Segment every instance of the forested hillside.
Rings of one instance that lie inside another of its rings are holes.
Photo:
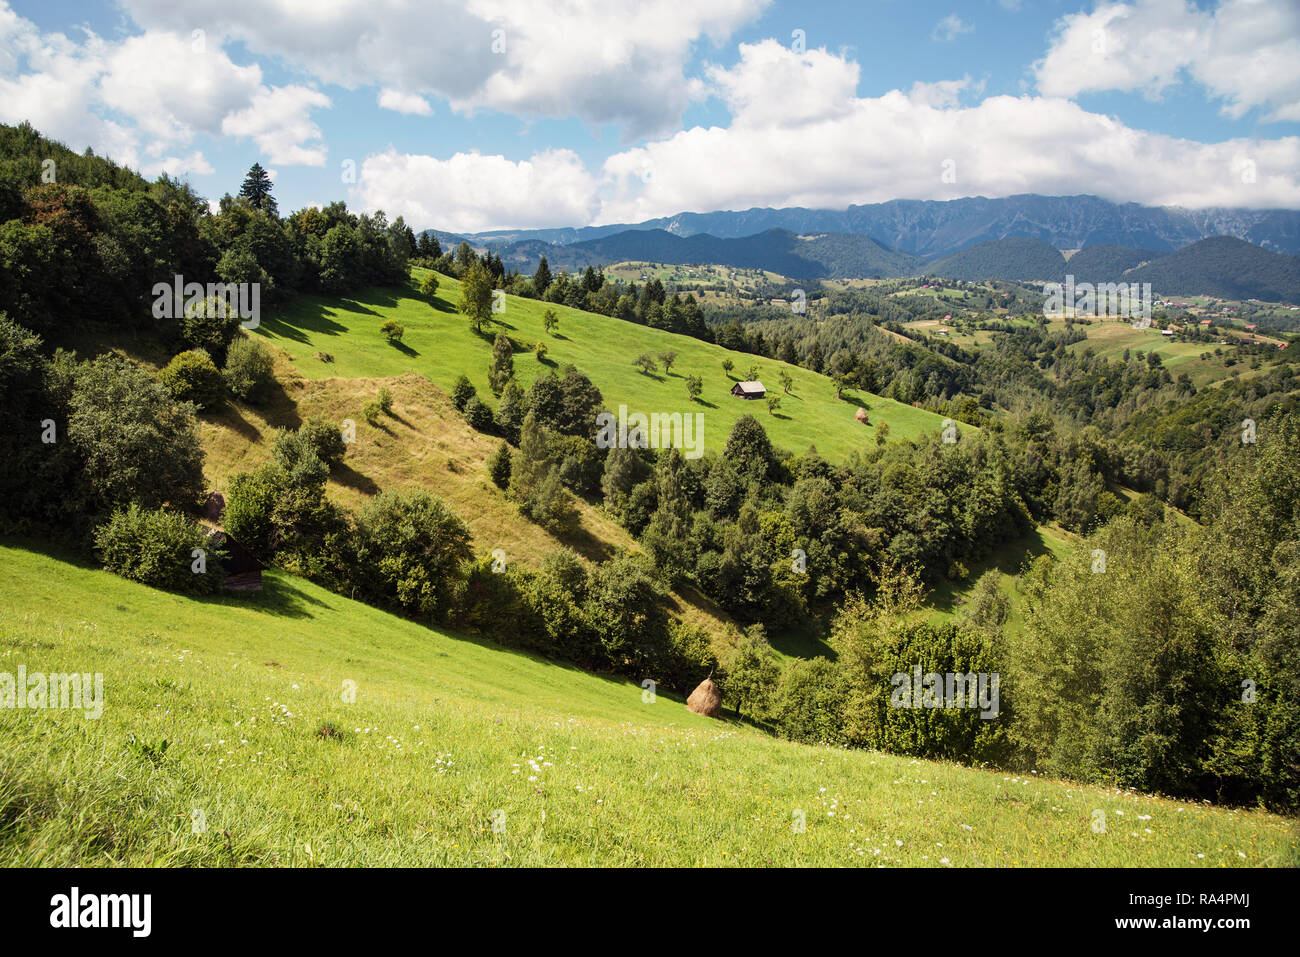
[[[1300,807],[1300,675],[1293,650],[1300,563],[1300,380],[1285,342],[1242,341],[1221,375],[1199,385],[1163,358],[1161,329],[1117,358],[1090,349],[1092,324],[1045,320],[1036,293],[1010,283],[950,279],[820,288],[805,307],[709,316],[690,292],[537,263],[528,276],[463,243],[450,251],[380,214],[352,214],[340,203],[282,214],[260,165],[213,210],[181,183],[139,180],[91,156],[74,160],[84,184],[30,180],[53,147],[28,128],[7,137],[8,218],[0,227],[0,265],[7,276],[0,321],[0,530],[52,540],[126,578],[202,601],[222,588],[225,553],[205,536],[205,438],[223,421],[224,531],[266,565],[419,623],[685,694],[712,674],[730,716],[789,739],[1068,776],[1076,780],[1290,810]],[[937,673],[1002,674],[998,721],[971,710],[894,707],[890,679],[919,663]],[[430,435],[472,428],[474,453],[444,467],[474,469],[473,481],[420,482],[421,470],[373,469],[401,433],[404,453],[419,442],[400,394],[429,389],[418,415]],[[184,279],[260,285],[267,315],[250,325],[216,307],[159,314],[153,284]],[[466,514],[505,506],[556,541],[554,549],[517,564],[474,535]],[[307,379],[347,382],[319,402],[344,419],[312,414],[268,432],[249,423]],[[621,406],[710,429],[708,442],[655,441],[633,428],[610,440],[605,417]],[[1019,274],[1038,279],[1055,250],[1035,241],[1006,241],[961,253],[969,276],[1010,255]],[[1061,545],[1010,567],[970,573],[1047,526]],[[604,542],[574,538],[596,515],[623,528]],[[940,620],[927,596],[961,588],[962,606]],[[710,628],[682,612],[682,595],[719,611]],[[733,383],[764,377],[760,401],[732,396]],[[475,488],[450,503],[429,488]],[[352,468],[362,460],[386,485]]]

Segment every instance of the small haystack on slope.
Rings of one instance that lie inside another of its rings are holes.
[[[685,707],[694,713],[713,718],[719,718],[721,711],[721,695],[717,686],[709,676],[689,695]]]

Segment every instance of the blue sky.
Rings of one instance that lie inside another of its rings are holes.
[[[404,215],[413,226],[463,230],[626,222],[683,211],[794,205],[831,207],[901,198],[1093,193],[1118,201],[1194,206],[1300,207],[1300,4],[1291,0],[1133,0],[1099,3],[1058,0],[874,0],[822,3],[751,0],[380,0],[307,3],[296,0],[127,0],[118,3],[0,0],[0,122],[29,121],[74,148],[92,147],[147,173],[182,175],[211,199],[233,190],[254,160],[273,170],[282,210],[344,198],[351,206]]]

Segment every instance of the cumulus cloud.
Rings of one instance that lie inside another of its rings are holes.
[[[391,89],[385,89],[380,92],[377,101],[379,107],[411,115],[429,116],[433,114],[433,110],[428,101],[418,94],[405,93],[399,90]]]
[[[591,123],[622,123],[631,137],[676,126],[683,110],[701,87],[684,73],[694,43],[705,37],[719,44],[740,26],[756,17],[770,0],[538,0],[524,5],[514,0],[344,0],[305,7],[299,0],[191,0],[182,6],[171,0],[122,0],[133,19],[146,28],[185,31],[197,24],[222,37],[236,39],[253,53],[274,55],[322,82],[352,87],[373,85],[410,94],[446,97],[459,112],[492,109],[528,116],[579,117]]]
[[[383,209],[392,217],[401,215],[416,228],[435,226],[453,231],[475,231],[499,227],[544,227],[589,222],[597,210],[596,182],[575,152],[566,149],[542,151],[523,161],[511,161],[500,155],[459,152],[445,160],[425,155],[397,153],[393,148],[363,160],[353,199],[365,210]]]
[[[693,128],[611,156],[604,165],[603,203],[597,222],[630,222],[683,211],[795,205],[832,208],[899,198],[942,199],[979,195],[1092,193],[1115,200],[1187,206],[1228,205],[1260,207],[1300,205],[1300,137],[1258,141],[1244,139],[1208,144],[1142,131],[1058,97],[996,96],[962,108],[956,101],[966,82],[915,85],[910,93],[895,90],[874,98],[848,97],[811,114],[799,88],[822,90],[841,87],[847,65],[824,53],[800,54],[771,42],[741,46],[741,61],[725,76],[715,73],[719,93],[734,110],[731,125]],[[780,103],[735,93],[737,89],[757,91],[765,73],[780,73],[789,93]]]
[[[251,136],[274,163],[320,165],[325,161],[318,128],[311,120],[309,111],[331,105],[326,96],[305,86],[274,87],[264,83],[260,65],[236,65],[219,46],[201,33],[150,31],[112,43],[85,29],[77,40],[57,32],[43,33],[0,0],[0,120],[10,123],[28,120],[40,131],[77,149],[89,146],[121,162],[150,171],[209,173],[211,168],[198,152],[157,159],[175,148],[189,145],[196,134]]]
[[[326,148],[316,141],[322,138],[321,130],[311,119],[312,109],[329,107],[332,101],[321,92],[302,86],[293,85],[271,89],[262,89],[253,96],[247,108],[227,115],[222,122],[222,132],[228,135],[251,136],[271,162],[289,165],[324,166],[326,159]]]
[[[1066,15],[1057,23],[1047,55],[1033,67],[1038,88],[1044,95],[1070,97],[1093,91],[1134,91],[1156,100],[1185,75],[1200,83],[1215,97],[1222,100],[1224,114],[1237,119],[1254,108],[1262,108],[1265,121],[1300,121],[1300,4],[1267,0],[1222,0],[1215,9],[1202,10],[1187,0],[1139,0],[1099,4],[1092,12]]]

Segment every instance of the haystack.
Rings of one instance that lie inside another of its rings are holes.
[[[865,424],[869,424],[868,414],[865,408],[859,406],[855,413],[855,419],[860,423]]]
[[[694,713],[713,718],[719,717],[721,710],[721,695],[717,685],[709,678],[705,678],[689,696],[686,703],[686,708]]]

